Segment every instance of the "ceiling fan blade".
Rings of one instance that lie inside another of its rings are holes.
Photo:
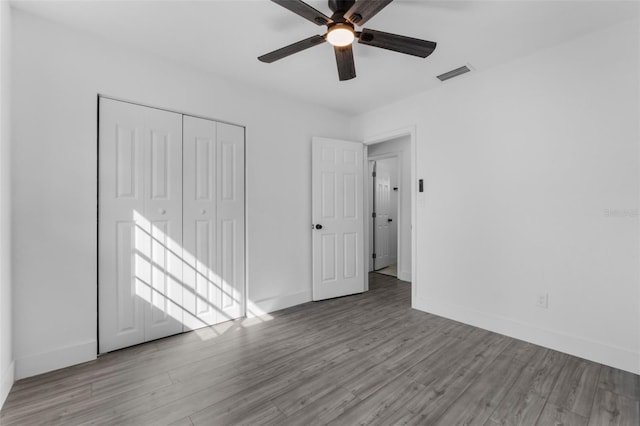
[[[292,44],[261,56],[257,59],[266,63],[271,63],[288,56],[325,42],[326,40],[322,35],[316,35],[311,37]]]
[[[270,0],[273,2],[308,20],[320,26],[329,24],[333,22],[330,18],[301,0]]]
[[[356,25],[361,26],[394,0],[359,0],[343,15],[347,20]]]
[[[359,37],[359,43],[420,57],[425,58],[431,54],[435,50],[437,43],[405,36],[368,29],[363,29]]]
[[[355,63],[353,55],[352,44],[342,47],[334,46],[335,53],[338,71],[340,81],[350,80],[356,77]]]

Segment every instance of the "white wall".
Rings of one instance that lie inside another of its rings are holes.
[[[369,145],[368,150],[369,157],[376,156],[382,156],[390,154],[397,154],[400,167],[400,183],[398,184],[399,190],[396,195],[399,197],[401,205],[401,217],[398,223],[401,229],[399,229],[399,243],[398,247],[400,255],[398,259],[398,278],[405,281],[411,281],[411,170],[411,155],[410,136],[404,136],[383,142]]]
[[[94,358],[96,349],[96,94],[100,93],[179,111],[225,120],[247,126],[247,206],[248,294],[251,312],[270,311],[310,300],[311,264],[310,140],[313,135],[338,138],[349,138],[349,122],[342,115],[221,79],[131,51],[124,46],[113,45],[21,12],[14,13],[14,93],[13,198],[15,321],[16,376],[20,378]]]
[[[11,108],[11,35],[12,21],[11,10],[8,0],[0,0],[0,406],[1,408],[13,383],[14,373],[12,332],[11,235],[11,187],[10,183],[11,175],[10,168]]]
[[[417,178],[426,179],[425,203],[417,202],[417,267],[415,308],[427,311],[634,372],[640,373],[638,205],[639,81],[638,21],[634,20],[492,69],[471,73],[442,84],[438,88],[354,119],[354,135],[365,140],[372,135],[415,125],[417,137]],[[549,310],[534,306],[539,293],[549,293]]]

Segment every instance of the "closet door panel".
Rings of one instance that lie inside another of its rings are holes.
[[[244,231],[244,191],[245,187],[244,176],[244,128],[228,124],[218,123],[217,132],[217,147],[218,157],[217,161],[218,191],[217,203],[218,255],[218,270],[222,285],[222,296],[221,313],[225,319],[234,319],[244,314],[244,304],[245,278],[244,269],[245,240]]]
[[[100,354],[182,331],[182,185],[182,115],[127,103],[100,98],[99,155],[99,326]]]
[[[184,198],[183,202],[184,208],[185,296],[185,328],[192,329],[220,323],[221,289],[221,279],[218,271],[217,222],[216,202],[217,198],[217,122],[188,116],[184,116],[184,137],[183,141],[184,157],[184,169],[183,178]]]
[[[146,108],[145,119],[148,141],[146,145],[147,153],[145,188],[145,205],[144,214],[146,221],[146,228],[151,240],[149,259],[151,271],[149,286],[150,298],[145,305],[146,341],[178,333],[183,331],[183,270],[182,259],[183,255],[182,242],[182,115],[156,109]]]
[[[136,247],[142,237],[136,225],[136,213],[144,210],[144,172],[142,161],[144,150],[144,129],[139,120],[143,112],[139,106],[100,99],[99,151],[99,194],[100,216],[98,231],[100,260],[99,275],[99,321],[100,353],[144,342],[144,306],[138,294],[143,288],[144,273],[141,269],[145,262],[141,259]]]

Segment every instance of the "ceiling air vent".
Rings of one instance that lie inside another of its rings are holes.
[[[444,81],[453,78],[471,71],[471,70],[467,65],[460,67],[450,71],[437,76],[438,80]]]

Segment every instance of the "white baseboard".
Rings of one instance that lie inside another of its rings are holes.
[[[293,294],[264,299],[256,301],[248,301],[247,308],[247,316],[248,318],[264,315],[268,313],[283,309],[311,301],[312,297],[310,290]]]
[[[15,380],[15,363],[16,362],[12,361],[5,371],[2,372],[0,378],[0,409],[1,409],[10,391]]]
[[[97,355],[97,340],[93,340],[86,342],[61,348],[45,353],[16,359],[16,368],[15,372],[17,380],[33,376],[66,367],[96,359]]]
[[[613,346],[581,337],[541,328],[531,324],[524,323],[508,318],[484,312],[478,311],[461,306],[430,300],[418,299],[413,302],[413,308],[501,334],[606,365],[634,373],[640,375],[640,354],[627,349]]]
[[[402,281],[410,282],[412,281],[411,272],[409,271],[399,271],[398,274],[397,278]]]

